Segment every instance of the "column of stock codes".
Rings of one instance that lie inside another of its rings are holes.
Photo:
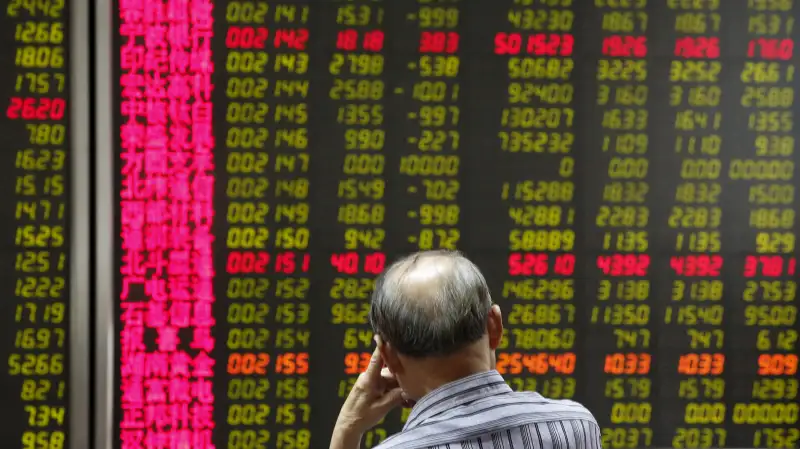
[[[407,0],[293,1],[127,0],[116,2],[114,58],[117,222],[115,445],[121,448],[305,449],[326,447],[340,405],[367,364],[373,347],[368,311],[374,277],[402,253],[435,248],[460,249],[483,268],[507,324],[496,366],[513,388],[585,403],[600,421],[604,448],[796,447],[798,443],[797,309],[794,93],[797,60],[794,49],[797,8],[792,0]],[[30,163],[21,152],[15,169],[38,180],[36,194],[56,195],[55,172],[63,158],[55,97],[44,122],[28,125]],[[37,272],[37,305],[42,321],[61,316],[59,279]],[[364,447],[374,447],[403,426],[410,410],[396,410],[364,435]],[[25,76],[16,80],[21,104],[45,105],[45,92],[59,93],[56,72],[47,72],[51,87],[30,91]],[[28,392],[55,401],[58,384],[35,378]],[[35,252],[55,269],[58,256],[37,246]],[[41,20],[53,28],[61,15],[51,8]],[[42,66],[37,52],[36,68],[56,67],[53,55]],[[29,51],[57,48],[48,40]]]
[[[67,360],[69,295],[68,273],[69,165],[68,100],[68,29],[69,5],[63,0],[24,1],[12,0],[4,3],[0,18],[2,57],[6,69],[0,77],[0,85],[5,113],[0,119],[0,128],[5,148],[2,158],[3,175],[0,190],[8,201],[2,205],[3,231],[1,262],[4,274],[0,283],[5,300],[2,305],[3,329],[0,345],[5,368],[0,373],[3,399],[0,414],[4,422],[0,437],[8,448],[41,449],[61,449],[66,447],[68,364]]]

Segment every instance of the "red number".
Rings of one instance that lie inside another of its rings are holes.
[[[249,49],[253,48],[257,49],[261,49],[265,48],[265,43],[268,37],[269,32],[267,28],[261,27],[242,27],[230,26],[226,35],[226,47],[232,49],[240,48]]]

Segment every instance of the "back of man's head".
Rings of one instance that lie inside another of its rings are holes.
[[[415,253],[392,264],[376,281],[370,312],[370,321],[376,333],[400,354],[416,358],[450,355],[482,338],[486,331],[487,317],[492,306],[488,285],[479,269],[459,252],[438,250]]]

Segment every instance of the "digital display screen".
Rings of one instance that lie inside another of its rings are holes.
[[[4,146],[0,160],[0,190],[3,196],[0,259],[3,274],[0,278],[3,299],[0,309],[2,359],[5,367],[0,372],[0,417],[3,423],[0,432],[3,447],[29,449],[67,449],[69,369],[70,259],[70,150],[69,81],[70,5],[63,0],[11,0],[4,3],[0,17],[0,53],[4,66],[0,79],[4,113],[0,117],[0,135]]]
[[[374,348],[367,318],[374,277],[401,254],[437,248],[460,249],[483,270],[507,324],[496,366],[513,388],[581,402],[599,419],[605,449],[653,447],[696,448],[721,447],[794,448],[798,445],[797,214],[795,167],[796,18],[800,9],[793,0],[530,0],[300,1],[116,1],[114,51],[116,186],[116,324],[115,445],[120,448],[308,449],[327,446],[337,412]],[[363,447],[373,447],[401,428],[410,410],[398,410],[364,435]]]

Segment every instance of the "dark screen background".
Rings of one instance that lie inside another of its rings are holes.
[[[198,272],[170,273],[170,242],[159,250],[163,271],[145,268],[142,278],[188,283],[196,296],[177,302],[210,304],[214,324],[195,308],[174,349],[157,349],[170,317],[140,325],[136,363],[123,363],[116,417],[122,437],[156,446],[166,441],[192,441],[193,447],[288,448],[325,447],[341,403],[373,347],[366,317],[371,280],[388,263],[407,252],[437,248],[460,249],[482,269],[505,315],[508,334],[500,350],[498,368],[514,387],[581,402],[594,413],[603,429],[603,447],[796,447],[798,441],[794,188],[794,57],[767,46],[793,46],[795,7],[791,1],[692,2],[531,0],[512,2],[199,2],[136,30],[143,47],[147,30],[166,35],[183,26],[196,31],[196,53],[189,56],[186,115],[200,102],[211,110],[214,143],[202,151],[201,128],[194,127],[185,146],[168,150],[189,160],[213,160],[214,166],[179,168],[174,155],[150,186],[168,185],[176,195],[181,175],[191,183],[189,212],[182,212],[165,196],[125,218],[119,229],[184,216],[191,232],[208,224],[213,243],[195,236],[187,248]],[[139,284],[123,303],[141,302],[141,321],[149,307],[170,310],[174,301]],[[211,374],[171,373],[177,353],[214,360]],[[407,411],[394,413],[364,437],[369,448],[400,429]],[[116,166],[119,193],[124,179],[140,179],[149,156],[154,168],[166,153],[143,154],[140,167]],[[128,79],[115,58],[115,79],[139,85],[141,125],[157,89]],[[170,46],[161,53],[163,69],[138,67],[138,75],[175,74]],[[125,132],[125,90],[120,86],[115,114],[118,148]],[[116,21],[122,35],[126,24],[147,22],[125,5]],[[211,329],[213,348],[199,343],[198,329]],[[509,54],[509,33],[524,41],[517,54]],[[214,89],[202,103],[204,76],[209,76]],[[213,177],[213,198],[202,194],[207,177]],[[137,133],[155,149],[164,148],[155,137]],[[198,17],[212,4],[212,26]],[[119,261],[131,253],[119,242]],[[214,69],[200,63],[207,50]],[[213,294],[203,289],[212,278]]]

